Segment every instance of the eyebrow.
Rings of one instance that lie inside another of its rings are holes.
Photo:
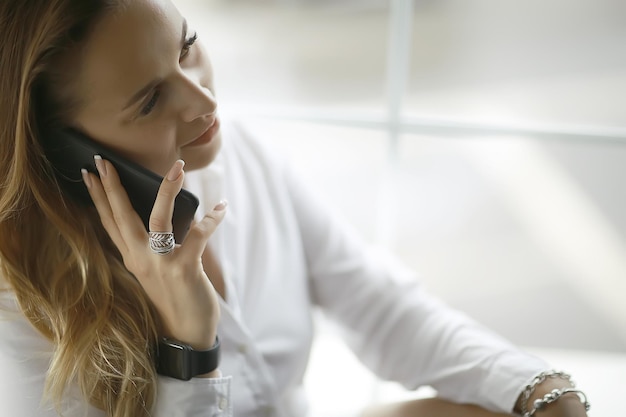
[[[147,95],[149,91],[150,91],[163,81],[160,77],[151,81],[140,89],[135,93],[131,97],[123,108],[123,111],[127,109],[143,97]],[[180,43],[181,47],[184,45],[186,38],[188,27],[187,20],[183,19],[182,29],[182,33]]]

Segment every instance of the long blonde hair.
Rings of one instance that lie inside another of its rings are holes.
[[[118,6],[119,1],[103,0],[2,0],[0,6],[0,235],[0,273],[15,293],[24,314],[39,331],[53,342],[55,348],[46,381],[46,393],[61,410],[63,397],[70,385],[77,384],[88,401],[113,417],[148,416],[156,396],[156,377],[152,354],[158,331],[157,315],[140,285],[125,267],[118,252],[102,228],[95,209],[80,206],[62,196],[41,146],[42,136],[51,125],[66,123],[73,108],[81,104],[74,101],[66,88],[71,75],[63,71],[70,57],[75,57],[98,19]]]

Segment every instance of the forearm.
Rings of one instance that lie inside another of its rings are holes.
[[[510,417],[510,414],[496,413],[475,405],[454,403],[440,398],[429,398],[381,405],[369,407],[359,417],[485,417]],[[575,394],[568,394],[535,415],[539,417],[582,417],[587,416],[584,406]],[[566,381],[551,381],[531,396],[532,401],[542,397],[553,389],[567,387]],[[520,415],[519,403],[514,413]]]
[[[510,417],[510,414],[495,413],[475,405],[454,403],[440,398],[429,398],[375,406],[366,409],[360,417]]]

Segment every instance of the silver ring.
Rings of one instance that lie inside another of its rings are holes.
[[[174,234],[171,232],[149,232],[149,244],[150,248],[153,253],[161,255],[165,255],[171,253],[175,246]]]

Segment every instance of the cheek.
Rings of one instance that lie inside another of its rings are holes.
[[[177,151],[177,125],[175,116],[167,111],[150,120],[145,120],[139,123],[123,122],[116,120],[113,111],[107,111],[100,109],[89,109],[89,112],[84,111],[75,118],[74,124],[88,135],[120,155],[146,168],[163,175],[178,158]]]
[[[178,158],[176,142],[176,130],[173,124],[158,123],[148,126],[143,126],[125,134],[127,141],[123,146],[123,151],[126,157],[150,170],[162,175],[164,175]]]

